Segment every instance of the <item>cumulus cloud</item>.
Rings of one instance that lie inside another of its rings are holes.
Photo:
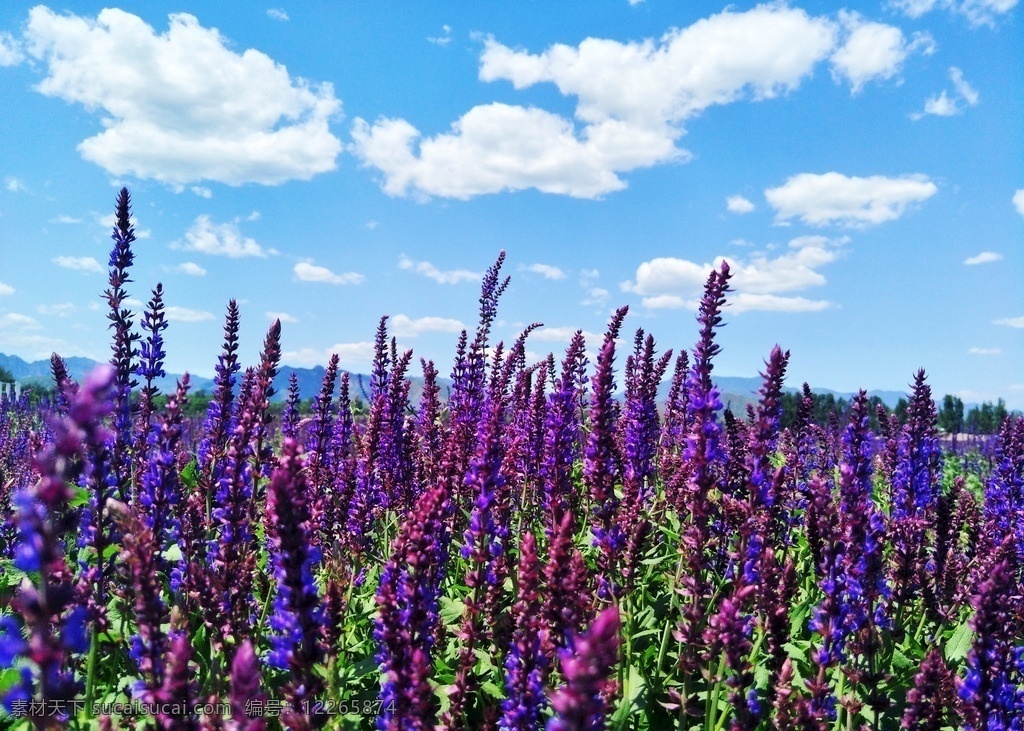
[[[278,320],[282,323],[296,323],[300,321],[295,317],[288,313],[283,312],[268,311],[264,313],[266,318],[271,321]]]
[[[203,214],[198,216],[186,232],[184,241],[171,244],[172,248],[231,258],[256,257],[265,258],[276,251],[264,249],[253,239],[242,234],[239,228],[237,220],[223,223],[214,223],[209,215]]]
[[[58,256],[51,259],[52,262],[63,268],[87,272],[103,272],[105,270],[98,260],[93,257]]]
[[[344,368],[351,371],[365,371],[374,358],[375,344],[370,340],[350,343],[338,343],[326,349],[320,349],[308,347],[293,351],[283,351],[281,359],[283,363],[295,366],[310,367],[318,365],[324,365],[329,361],[332,354],[337,354]]]
[[[961,113],[965,105],[971,107],[976,106],[979,101],[979,94],[965,79],[961,70],[956,67],[950,67],[949,74],[954,90],[951,96],[949,90],[942,90],[938,96],[932,96],[926,100],[923,112],[911,114],[911,119],[918,120],[927,115],[942,116],[953,116]]]
[[[27,188],[24,182],[18,178],[11,176],[7,176],[4,181],[4,185],[7,191],[17,193],[22,192],[26,192]]]
[[[968,354],[989,356],[996,355],[1000,355],[1003,351],[999,348],[992,348],[972,347],[968,349]]]
[[[4,31],[0,31],[0,67],[4,67],[16,65],[20,63],[24,60],[20,42],[9,33]]]
[[[822,174],[803,173],[791,177],[782,185],[765,191],[766,200],[777,211],[776,220],[781,223],[797,217],[806,224],[818,226],[831,225],[862,227],[897,219],[911,206],[925,201],[937,192],[937,186],[924,175],[917,174],[889,177],[878,175],[867,177],[850,177],[834,171]]]
[[[607,289],[599,287],[592,287],[587,289],[587,294],[584,300],[582,300],[580,304],[584,306],[599,306],[604,304],[607,300],[610,294]]]
[[[792,239],[783,253],[755,252],[744,258],[728,257],[733,273],[732,283],[735,294],[729,298],[733,312],[772,311],[801,312],[822,310],[832,305],[828,300],[813,300],[793,293],[827,284],[827,280],[819,270],[840,257],[849,238],[832,239],[822,236],[805,236]],[[659,257],[639,264],[634,279],[622,283],[621,289],[641,296],[643,305],[651,309],[695,309],[698,305],[703,286],[711,270],[719,266],[724,257],[717,257],[712,263],[700,263],[673,257]]]
[[[684,28],[670,30],[660,38],[626,42],[588,37],[577,46],[557,44],[538,54],[512,49],[493,39],[486,39],[478,73],[482,82],[509,81],[517,90],[543,83],[553,83],[562,95],[576,98],[574,120],[534,107],[494,103],[473,107],[442,133],[428,138],[406,120],[381,118],[372,124],[356,118],[353,128],[353,150],[363,163],[383,173],[382,187],[388,195],[438,196],[464,199],[483,194],[527,189],[591,199],[625,187],[621,173],[689,157],[676,143],[686,133],[682,124],[710,107],[746,99],[766,100],[794,90],[834,48],[837,30],[832,22],[777,3],[742,12],[724,11]]]
[[[998,16],[1008,14],[1017,4],[1018,0],[889,0],[892,6],[912,18],[917,18],[937,8],[942,8],[964,17],[970,25],[977,26],[985,25],[994,26]]]
[[[5,283],[0,282],[0,296],[9,296],[14,294],[16,290],[11,286]]]
[[[899,28],[866,20],[857,13],[843,10],[838,15],[847,35],[844,43],[832,55],[830,59],[834,78],[848,80],[853,94],[859,93],[868,81],[890,79],[899,73],[906,58],[911,54],[919,51],[926,54],[934,53],[935,47],[934,41],[926,34],[916,34],[909,43]]]
[[[1002,255],[995,252],[985,251],[968,258],[963,261],[963,264],[971,266],[994,262],[1004,259]]]
[[[1000,318],[993,320],[993,324],[1017,328],[1024,328],[1024,316],[1017,317]]]
[[[104,131],[79,143],[81,156],[116,176],[132,175],[178,186],[209,180],[235,185],[251,182],[272,185],[332,170],[343,145],[329,131],[329,120],[340,113],[341,105],[330,84],[314,84],[291,77],[285,67],[255,49],[236,53],[216,29],[202,27],[196,17],[182,13],[169,15],[169,30],[159,34],[136,15],[117,9],[104,9],[94,18],[58,14],[43,5],[31,9],[24,36],[27,53],[45,65],[46,75],[36,89],[46,95],[79,104],[100,115]]]
[[[1019,189],[1014,194],[1012,198],[1012,202],[1016,210],[1020,215],[1024,216],[1024,189]]]
[[[210,312],[201,310],[197,310],[176,306],[168,306],[165,311],[169,322],[197,322],[206,321],[214,319],[214,314]]]
[[[317,265],[308,260],[295,264],[293,271],[295,276],[299,281],[328,283],[338,285],[359,284],[364,281],[364,275],[354,272],[347,272],[338,274],[325,267]]]
[[[193,262],[185,262],[173,268],[173,272],[184,274],[191,276],[204,276],[207,274],[207,270]]]
[[[560,268],[550,265],[539,263],[535,263],[530,265],[521,265],[518,270],[538,274],[547,279],[556,280],[561,280],[566,278],[566,273]]]
[[[449,270],[441,270],[429,261],[414,261],[403,254],[399,261],[399,269],[413,271],[441,284],[455,284],[465,281],[479,282],[483,274],[463,269]]]
[[[733,195],[726,198],[727,208],[731,213],[744,214],[755,211],[755,205],[748,199],[741,195]]]
[[[416,318],[411,318],[403,314],[399,314],[389,318],[388,322],[390,332],[398,337],[414,337],[427,332],[458,333],[468,328],[460,321],[455,319],[431,316]]]

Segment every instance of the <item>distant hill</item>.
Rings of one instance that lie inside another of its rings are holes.
[[[274,383],[275,392],[274,401],[283,401],[286,396],[291,374],[296,374],[301,399],[313,398],[320,392],[325,372],[325,367],[299,368],[285,365],[280,368]],[[19,357],[0,353],[0,367],[6,368],[16,380],[24,385],[36,384],[44,388],[53,387],[49,359],[29,362]],[[90,359],[81,357],[64,358],[70,375],[75,381],[80,381],[99,363]],[[350,373],[350,394],[353,399],[357,396],[365,401],[369,389],[370,375]],[[212,379],[190,374],[191,391],[212,391],[215,383]],[[164,379],[158,379],[157,384],[161,391],[167,393],[175,389],[182,374],[168,374]],[[411,376],[410,398],[413,404],[418,403],[424,382],[421,376]],[[449,379],[438,378],[442,398],[446,395]]]
[[[747,403],[756,403],[758,391],[763,383],[760,377],[719,376],[714,378],[720,389],[722,402],[736,413],[743,413]],[[314,398],[320,391],[325,371],[325,367],[299,368],[285,365],[281,367],[274,384],[275,392],[274,400],[279,401],[285,398],[291,373],[297,376],[301,399]],[[47,388],[51,386],[50,360],[28,362],[19,357],[0,353],[0,366],[10,371],[16,380],[24,384],[36,383]],[[65,358],[71,377],[79,381],[98,364],[95,360],[79,357]],[[350,395],[365,400],[369,389],[369,375],[350,373]],[[894,408],[899,399],[907,396],[905,392],[878,390],[868,391],[869,397],[877,395],[888,407]],[[191,391],[213,391],[213,379],[190,375]],[[410,399],[413,404],[418,404],[424,380],[417,375],[411,377]],[[164,393],[175,389],[181,374],[170,374],[156,383]],[[854,393],[811,387],[814,392],[822,395],[832,393],[836,399],[852,400]],[[664,402],[667,397],[670,385],[666,379],[659,389],[659,401]],[[442,400],[446,395],[451,380],[438,378]],[[801,389],[792,385],[785,390],[796,393]]]

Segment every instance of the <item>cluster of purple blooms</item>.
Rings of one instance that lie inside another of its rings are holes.
[[[782,396],[790,354],[777,346],[769,353],[758,399],[739,416],[725,407],[712,375],[732,273],[725,262],[710,273],[697,316],[699,338],[692,352],[660,352],[653,336],[637,329],[616,377],[627,308],[615,311],[599,344],[576,332],[562,358],[527,362],[528,327],[510,346],[490,341],[499,299],[508,285],[502,254],[483,278],[477,331],[461,333],[448,385],[433,362],[422,361],[422,396],[412,401],[411,351],[401,351],[381,318],[370,379],[356,383],[333,356],[308,412],[293,378],[280,416],[273,400],[281,353],[281,323],[268,329],[258,365],[244,370],[238,360],[240,308],[230,301],[213,392],[200,425],[189,422],[190,379],[162,395],[166,292],[157,285],[139,322],[126,307],[134,237],[128,192],[118,196],[107,298],[112,339],[112,361],[76,385],[59,355],[52,358],[54,396],[40,404],[0,397],[0,558],[7,590],[0,590],[0,664],[6,713],[57,701],[82,701],[86,717],[99,699],[124,692],[160,711],[148,723],[162,729],[315,729],[344,723],[382,729],[499,729],[506,731],[689,728],[738,731],[839,728],[1024,731],[1024,418],[1010,416],[988,450],[969,465],[943,453],[925,372],[916,373],[905,418],[871,410],[865,392],[823,426],[811,420],[812,396],[805,383],[800,410],[783,427]],[[372,717],[352,712],[340,723],[329,714],[357,697],[377,703]],[[35,728],[58,728],[83,718],[30,714]],[[660,387],[672,365],[666,399]]]

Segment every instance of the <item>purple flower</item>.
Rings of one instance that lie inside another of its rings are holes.
[[[598,731],[605,727],[606,704],[603,695],[609,684],[608,677],[618,661],[619,635],[619,610],[613,606],[603,611],[594,621],[587,632],[575,638],[571,647],[559,652],[561,670],[566,683],[552,694],[550,703],[556,715],[547,722],[547,731]]]
[[[953,709],[955,700],[953,675],[943,659],[940,650],[932,648],[922,661],[919,672],[915,675],[913,686],[907,694],[907,706],[902,719],[901,728],[916,731],[938,731],[948,725],[947,721]]]
[[[290,670],[291,678],[285,686],[284,695],[296,714],[308,705],[322,686],[322,681],[313,673],[314,666],[323,659],[324,651],[319,639],[325,621],[313,577],[313,565],[320,559],[319,552],[309,544],[309,507],[307,501],[308,488],[302,469],[302,448],[294,439],[285,438],[278,468],[272,474],[268,491],[267,506],[273,570],[277,585],[273,614],[270,620],[272,649],[268,663],[273,667]]]

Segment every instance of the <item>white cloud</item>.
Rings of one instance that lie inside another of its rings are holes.
[[[1002,255],[995,252],[985,251],[968,258],[963,261],[963,264],[971,266],[998,261],[1003,259]]]
[[[14,294],[16,290],[11,286],[5,283],[0,282],[0,296],[9,296]]]
[[[862,227],[898,219],[908,207],[926,200],[937,192],[937,186],[923,175],[852,177],[835,172],[821,174],[802,173],[791,177],[782,185],[765,191],[765,197],[777,213],[776,220],[781,223],[797,216],[806,224],[819,226],[831,224],[852,227]]]
[[[756,207],[750,200],[741,195],[733,195],[726,198],[727,209],[731,212],[739,214],[746,214],[754,211]]]
[[[414,319],[402,314],[389,317],[389,331],[397,337],[415,337],[426,332],[458,333],[468,328],[460,321],[455,319],[429,316]]]
[[[970,347],[967,354],[989,356],[1000,355],[1003,351],[999,348],[992,348]]]
[[[272,19],[281,22],[287,22],[291,19],[285,10],[277,8],[271,8],[266,11],[267,16]]]
[[[515,50],[488,38],[481,56],[479,78],[486,82],[506,80],[517,89],[552,82],[563,96],[576,97],[575,121],[539,108],[496,103],[472,107],[445,132],[429,138],[403,119],[380,119],[372,125],[358,118],[353,125],[354,153],[368,166],[383,172],[383,190],[390,195],[437,196],[465,199],[481,194],[528,189],[592,199],[627,186],[620,173],[687,158],[689,154],[675,145],[685,132],[682,124],[711,106],[747,99],[764,100],[793,91],[834,48],[837,29],[832,22],[777,3],[742,12],[727,10],[681,29],[671,29],[660,38],[626,42],[588,37],[577,46],[557,44],[538,54]]]
[[[728,299],[734,312],[753,311],[780,311],[797,312],[822,310],[832,305],[828,300],[811,300],[791,293],[825,285],[827,281],[819,269],[837,260],[849,238],[830,239],[823,236],[803,236],[791,240],[783,253],[773,256],[766,252],[753,252],[745,258],[727,257],[733,273],[732,284],[734,292]],[[720,255],[711,263],[699,263],[672,257],[662,257],[643,262],[638,266],[634,280],[621,283],[621,289],[641,296],[643,305],[651,309],[694,309],[698,306],[703,286],[712,268],[717,268],[723,259]]]
[[[465,281],[477,282],[481,280],[483,275],[480,273],[462,269],[452,270],[441,270],[428,261],[414,261],[402,254],[399,261],[399,268],[403,270],[411,270],[441,284],[455,284]]]
[[[81,156],[116,176],[132,175],[180,186],[208,179],[234,185],[247,183],[276,184],[332,170],[343,145],[329,132],[328,123],[341,109],[330,84],[314,84],[290,77],[285,67],[253,48],[237,54],[216,29],[202,27],[193,15],[170,14],[168,31],[159,35],[139,17],[118,9],[103,9],[95,19],[73,15],[59,15],[42,5],[31,9],[25,33],[27,52],[46,65],[47,75],[36,88],[41,93],[75,103],[101,115],[104,131],[79,143]]]
[[[77,310],[77,306],[69,301],[65,303],[57,303],[49,305],[44,304],[37,306],[37,310],[40,314],[47,315],[51,315],[59,317],[66,317]]]
[[[971,107],[976,106],[979,102],[979,94],[965,79],[961,70],[956,67],[950,67],[949,76],[954,88],[953,96],[946,90],[942,90],[939,95],[930,97],[926,100],[923,112],[912,114],[910,118],[917,120],[926,115],[943,116],[953,116],[962,112],[964,108],[961,103]]]
[[[977,106],[979,99],[979,94],[964,78],[962,70],[956,67],[950,67],[949,73],[951,81],[959,96],[970,106]]]
[[[190,189],[194,194],[202,198],[207,199],[212,198],[212,191],[208,187],[200,186],[191,186]]]
[[[253,238],[243,236],[238,226],[237,220],[219,224],[212,221],[209,215],[203,214],[197,217],[185,234],[185,241],[172,243],[171,248],[198,252],[210,255],[225,256],[232,258],[240,258],[253,256],[265,258],[276,251],[263,249]]]
[[[65,214],[61,214],[56,217],[50,221],[51,223],[66,224],[78,224],[82,223],[82,219],[73,217]]]
[[[286,351],[282,353],[282,362],[290,365],[308,367],[319,365],[325,365],[329,360],[332,354],[337,354],[345,370],[365,372],[373,359],[375,351],[375,344],[371,340],[351,343],[339,343],[323,350],[308,347],[293,351]]]
[[[101,272],[105,271],[103,267],[98,260],[92,257],[58,256],[51,259],[54,263],[63,268],[87,272]]]
[[[325,267],[313,264],[310,260],[297,263],[293,268],[294,275],[299,281],[312,282],[321,282],[339,285],[358,284],[364,282],[364,275],[353,272],[346,272],[338,275]]]
[[[559,327],[552,327],[544,326],[533,331],[530,336],[531,341],[567,343],[568,344],[575,335],[579,328],[565,326]],[[600,334],[584,330],[582,333],[587,343],[596,344],[602,342],[603,336]]]
[[[285,312],[266,311],[265,315],[270,321],[278,320],[283,323],[295,323],[299,322],[299,319]]]
[[[443,47],[448,45],[452,39],[450,25],[446,24],[442,26],[443,35],[435,37],[427,37],[427,41],[436,45]]]
[[[1012,198],[1012,202],[1016,210],[1020,215],[1024,216],[1024,189],[1018,189],[1014,194]]]
[[[185,262],[173,268],[173,272],[184,274],[191,276],[204,276],[207,274],[207,270],[194,262]]]
[[[579,303],[584,306],[599,306],[604,304],[607,300],[610,294],[608,290],[600,287],[592,287],[587,290],[587,297]]]
[[[920,17],[938,7],[942,8],[965,17],[970,25],[977,26],[985,25],[994,27],[997,16],[1006,14],[1017,5],[1018,0],[890,0],[891,5],[909,17],[914,18]]]
[[[0,328],[7,329],[17,329],[21,330],[30,329],[36,329],[40,328],[39,322],[32,317],[18,313],[8,313],[0,317]]]
[[[4,184],[7,191],[16,193],[21,192],[26,192],[27,188],[24,182],[18,178],[11,176],[6,176],[4,182]]]
[[[177,306],[168,306],[165,311],[168,321],[173,322],[198,322],[211,320],[215,317],[213,313],[207,311],[190,309]]]
[[[847,34],[844,44],[831,55],[833,78],[846,79],[850,84],[853,95],[859,93],[867,82],[874,80],[888,80],[899,73],[906,58],[916,50],[928,54],[933,53],[935,49],[934,41],[927,34],[917,34],[909,44],[898,27],[866,20],[857,13],[843,10],[839,12],[839,18]]]
[[[1024,328],[1024,316],[1018,316],[1020,317],[1005,318],[1001,318],[993,320],[993,324],[1006,326],[1016,328]]]
[[[521,265],[519,268],[520,271],[525,271],[541,275],[546,279],[557,280],[565,279],[567,275],[562,269],[554,266],[540,263],[535,263],[530,265]]]
[[[20,42],[9,33],[5,31],[0,31],[0,67],[14,66],[20,63],[24,60]]]

